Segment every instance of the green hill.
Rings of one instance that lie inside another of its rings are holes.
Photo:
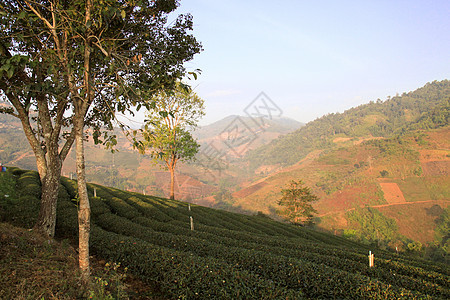
[[[335,147],[329,149],[312,151],[302,160],[294,165],[264,176],[233,194],[232,205],[247,210],[275,215],[280,208],[277,203],[280,199],[281,191],[289,181],[302,179],[320,199],[314,205],[318,213],[316,220],[317,226],[328,231],[353,237],[368,242],[373,242],[406,248],[413,241],[424,245],[439,243],[438,222],[443,210],[450,208],[450,126],[446,125],[439,128],[426,130],[409,130],[394,138],[364,139],[334,138]]]
[[[97,257],[113,262],[119,262],[147,284],[157,286],[163,298],[204,299],[309,299],[328,298],[351,299],[448,299],[450,295],[450,270],[448,266],[369,247],[346,239],[308,229],[276,222],[262,215],[249,216],[220,211],[196,205],[89,184],[92,214],[91,250]],[[29,229],[37,215],[39,205],[40,185],[36,172],[11,168],[0,176],[0,219]],[[76,182],[62,178],[58,204],[57,237],[77,237]],[[375,252],[375,267],[368,268],[368,250]],[[191,230],[190,217],[194,220],[194,230]]]
[[[255,179],[233,194],[232,205],[246,210],[276,215],[281,189],[291,180],[302,179],[320,199],[315,206],[319,213],[316,220],[317,226],[328,231],[354,237],[360,240],[408,248],[412,241],[427,244],[439,243],[437,223],[441,214],[436,212],[448,209],[450,202],[450,81],[445,80],[440,82],[432,82],[417,90],[385,101],[372,102],[349,110],[341,114],[331,114],[309,123],[300,129],[250,153],[247,157],[254,170]]]
[[[295,164],[313,150],[334,148],[338,145],[332,141],[337,138],[367,138],[380,137],[389,138],[411,129],[428,129],[437,127],[449,124],[450,80],[429,82],[423,87],[411,92],[390,98],[383,102],[379,100],[350,109],[342,113],[335,113],[329,114],[310,122],[296,131],[274,140],[269,144],[249,152],[246,158],[254,170],[263,165],[276,165],[287,166]]]

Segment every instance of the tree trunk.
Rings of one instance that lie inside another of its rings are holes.
[[[85,169],[84,146],[84,131],[85,119],[88,109],[92,102],[93,97],[91,88],[90,59],[91,52],[90,47],[90,32],[88,24],[91,18],[92,0],[86,0],[85,25],[87,29],[84,44],[84,80],[84,98],[81,102],[79,98],[74,101],[74,111],[73,124],[75,132],[76,150],[76,161],[79,205],[78,217],[79,227],[79,266],[81,274],[81,283],[85,289],[89,286],[90,278],[89,247],[90,225],[90,207],[86,184]]]
[[[78,217],[79,227],[79,264],[81,275],[81,280],[84,287],[88,286],[90,274],[89,251],[90,220],[90,207],[86,184],[84,150],[84,135],[83,131],[84,123],[84,119],[78,119],[74,121],[75,130],[76,152],[77,179],[79,203]]]
[[[170,187],[170,199],[173,200],[175,199],[174,194],[175,177],[175,169],[176,168],[172,167],[170,169],[171,180]]]
[[[36,163],[42,186],[41,203],[38,218],[34,226],[34,229],[39,232],[50,237],[53,237],[55,233],[56,217],[56,212],[62,165],[66,155],[72,144],[73,140],[68,141],[64,146],[66,151],[61,156],[59,152],[58,138],[46,140],[46,151],[44,151],[36,137],[39,133],[35,135],[30,124],[29,115],[24,111],[20,116],[25,135],[34,153],[36,159]]]
[[[62,162],[58,156],[52,157],[48,157],[49,165],[44,167],[46,168],[45,176],[41,176],[42,189],[40,210],[37,221],[34,227],[34,229],[50,237],[53,237],[55,233],[56,217],[57,204],[60,181],[62,165]]]

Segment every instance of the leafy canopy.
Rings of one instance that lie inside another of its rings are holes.
[[[305,186],[301,180],[297,181],[293,180],[287,185],[287,187],[281,190],[282,196],[278,203],[282,207],[281,214],[284,217],[289,221],[293,223],[299,223],[303,222],[308,223],[312,221],[313,215],[318,212],[313,208],[311,204],[319,199],[316,195],[314,195],[309,187]]]
[[[87,1],[4,0],[0,7],[0,71],[2,94],[16,101],[13,109],[3,111],[18,116],[18,110],[39,110],[37,95],[44,97],[54,123],[61,122],[66,126],[72,122],[74,109],[73,101],[80,100],[86,104],[81,107],[84,113],[86,125],[95,129],[95,138],[99,139],[102,126],[112,129],[116,112],[134,112],[130,109],[135,106],[139,110],[145,103],[142,99],[147,98],[162,88],[169,89],[173,87],[176,81],[187,73],[183,64],[202,50],[200,43],[188,32],[193,29],[192,15],[187,14],[178,16],[171,24],[167,26],[169,13],[173,12],[178,6],[178,0],[117,0]],[[90,18],[85,15],[89,4]],[[91,93],[88,98],[85,93]]]
[[[175,90],[169,91],[162,91],[154,96],[151,101],[152,110],[150,110],[145,121],[146,123],[142,132],[144,141],[141,145],[141,153],[148,149],[155,162],[164,161],[166,167],[170,169],[174,168],[178,160],[187,161],[193,159],[199,148],[200,147],[188,131],[196,128],[198,120],[204,115],[204,101],[199,97],[188,87],[178,82]]]

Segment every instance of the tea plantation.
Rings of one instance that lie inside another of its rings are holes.
[[[447,266],[375,249],[335,236],[277,222],[263,216],[248,216],[211,209],[187,203],[138,194],[90,184],[89,189],[92,213],[91,240],[91,252],[97,256],[108,261],[119,262],[142,281],[158,286],[166,299],[331,299],[450,299],[450,270]],[[39,209],[40,183],[37,173],[12,168],[0,177],[0,220],[25,227],[32,227]],[[59,237],[77,237],[76,181],[62,178],[58,206],[57,233]],[[375,267],[368,268],[368,250],[375,252]],[[191,230],[190,217],[194,219],[194,230]]]

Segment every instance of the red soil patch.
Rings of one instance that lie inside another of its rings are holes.
[[[265,173],[269,173],[274,171],[275,169],[280,168],[278,165],[262,165],[256,169],[254,173],[256,174],[260,174],[261,172]]]
[[[421,164],[425,176],[445,176],[450,175],[450,161],[428,161],[430,162],[425,162]]]
[[[346,217],[346,215],[347,211],[341,211],[329,216],[322,216],[321,218],[321,222],[319,223],[319,227],[325,229],[325,230],[342,229],[348,228],[348,221]]]
[[[437,148],[445,149],[449,150],[450,138],[450,126],[437,130],[427,131],[426,133],[428,136],[427,140],[432,142],[432,143],[436,145]]]
[[[406,201],[402,192],[398,186],[397,183],[383,183],[381,182],[379,183],[383,191],[385,200],[390,204],[393,204],[406,203]]]
[[[431,209],[434,205],[438,205],[444,209],[450,204],[450,201],[444,200],[439,200],[437,201],[432,201],[417,203],[419,202],[408,202],[404,204],[386,206],[382,207],[377,207],[378,210],[386,216],[395,220],[399,229],[399,233],[412,239],[425,243],[430,242],[434,240],[435,220],[439,217],[433,214]]]
[[[449,150],[442,150],[444,149],[438,150],[422,149],[418,152],[420,152],[420,161],[422,162],[439,161],[449,160],[447,156],[450,152]]]
[[[331,197],[325,197],[320,199],[316,205],[314,205],[319,214],[319,217],[331,214],[335,214],[342,211],[347,211],[355,207],[361,205],[358,200],[361,193],[365,192],[366,189],[362,187],[348,187],[344,189],[335,193],[333,193]]]

